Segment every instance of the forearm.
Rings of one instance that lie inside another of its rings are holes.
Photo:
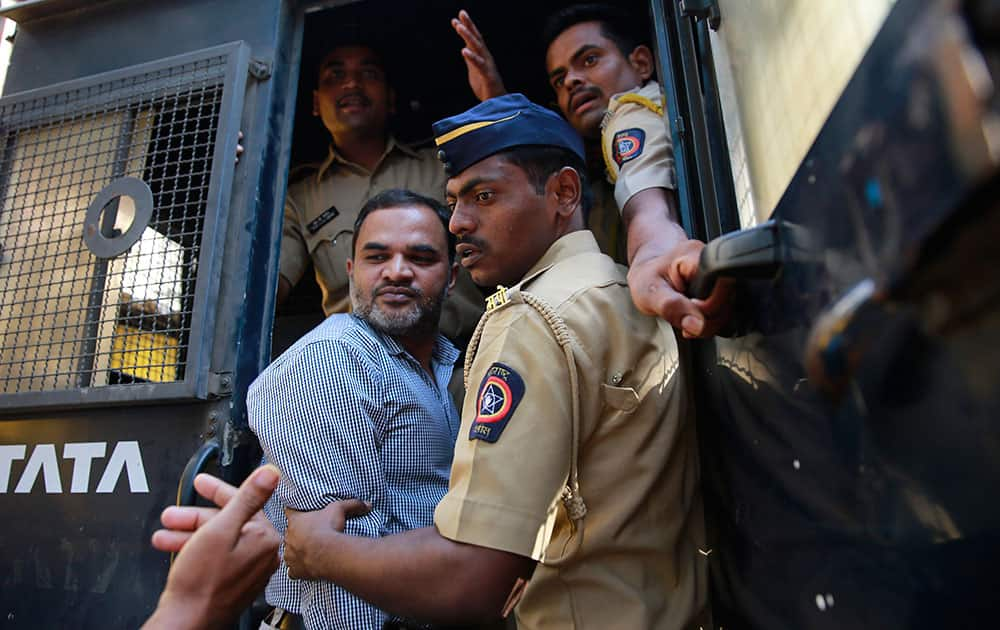
[[[622,211],[623,220],[626,226],[628,262],[633,265],[664,255],[682,242],[688,240],[688,236],[678,222],[674,199],[675,194],[672,190],[664,188],[650,188],[635,194],[628,201]]]
[[[533,564],[530,560],[504,552],[454,542],[441,536],[433,526],[378,539],[355,537],[332,531],[315,541],[306,560],[312,574],[339,585],[376,606],[393,614],[432,623],[449,624],[479,623],[499,619],[504,604],[517,578],[530,573]]]

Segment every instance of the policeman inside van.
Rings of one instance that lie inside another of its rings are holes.
[[[661,316],[689,338],[711,337],[728,322],[730,285],[720,282],[707,300],[690,299],[683,294],[696,273],[703,242],[688,237],[679,223],[672,141],[663,119],[664,101],[659,84],[653,79],[654,57],[642,34],[647,25],[621,8],[607,3],[577,4],[550,15],[544,29],[546,71],[562,114],[586,142],[595,202],[588,218],[588,228],[594,233],[603,252],[630,266],[628,280],[633,300],[642,313]],[[468,68],[470,88],[481,101],[507,92],[485,40],[467,12],[461,11],[451,24],[466,45],[461,52]],[[610,186],[600,183],[602,169]]]
[[[443,202],[446,177],[433,147],[415,149],[399,142],[391,133],[390,120],[394,112],[395,93],[389,82],[383,56],[359,31],[346,26],[337,43],[322,57],[313,94],[313,116],[318,117],[332,138],[326,160],[295,169],[289,178],[280,254],[278,304],[283,303],[312,261],[323,298],[322,307],[325,315],[350,311],[350,301],[346,262],[350,254],[353,226],[359,211],[371,197],[386,189],[403,188]],[[483,297],[466,273],[462,272],[443,309],[440,330],[460,347],[470,337],[483,310]]]

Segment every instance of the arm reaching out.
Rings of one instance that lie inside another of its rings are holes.
[[[461,51],[468,70],[468,78],[470,87],[475,95],[481,101],[507,93],[492,55],[483,37],[467,12],[462,9],[456,18],[452,19],[451,23],[457,34],[463,39],[465,46]]]
[[[650,188],[633,195],[623,208],[623,219],[627,227],[629,269],[628,281],[633,300],[641,312],[662,318],[681,331],[685,338],[707,338],[716,334],[729,320],[731,305],[729,299],[732,287],[728,282],[719,281],[707,300],[693,300],[683,294],[697,272],[700,255],[705,243],[694,239],[689,239],[674,217],[672,192],[664,188]]]
[[[277,486],[280,475],[274,466],[264,466],[253,472],[238,489],[210,475],[199,475],[194,482],[198,493],[223,508],[172,507],[165,510],[162,519],[168,530],[158,530],[153,537],[153,547],[166,551],[180,550],[170,571],[156,610],[143,627],[147,630],[163,628],[216,628],[232,622],[262,588],[278,565],[279,535],[259,511]]]

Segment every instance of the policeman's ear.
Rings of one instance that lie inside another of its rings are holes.
[[[352,257],[348,257],[346,260],[346,271],[349,278],[352,274],[353,266],[353,262]]]
[[[318,90],[313,90],[313,101],[312,114],[315,118],[320,115],[319,99],[319,95]]]
[[[649,80],[652,76],[655,68],[654,59],[651,49],[645,45],[637,45],[627,57],[629,64],[640,77],[643,82]]]
[[[445,295],[451,294],[450,293],[456,284],[459,271],[459,264],[457,261],[451,263],[450,268],[449,280],[446,289]]]
[[[547,185],[556,202],[556,212],[559,217],[569,219],[581,208],[583,192],[579,173],[573,167],[565,166],[552,176],[551,176]]]

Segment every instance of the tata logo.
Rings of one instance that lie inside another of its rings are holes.
[[[63,445],[61,456],[63,460],[73,460],[72,475],[69,486],[69,493],[80,494],[91,491],[91,474],[97,461],[97,471],[104,464],[94,492],[99,493],[112,493],[123,474],[127,475],[128,486],[130,493],[149,493],[149,487],[138,442],[134,441],[116,442],[108,458],[108,442],[67,443]],[[38,444],[33,449],[13,490],[14,495],[32,493],[40,476],[46,494],[59,494],[64,492],[64,485],[60,475],[58,452],[55,444]],[[14,461],[25,460],[28,445],[0,445],[0,494],[8,494]]]

